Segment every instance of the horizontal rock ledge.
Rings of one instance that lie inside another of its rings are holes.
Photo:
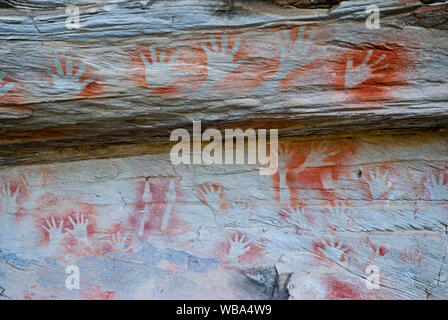
[[[367,131],[438,130],[447,127],[448,84],[446,80],[448,51],[446,14],[448,3],[426,5],[419,1],[343,2],[325,9],[286,9],[260,1],[233,1],[231,8],[228,1],[207,1],[183,0],[170,2],[154,1],[148,3],[115,1],[90,3],[72,2],[80,7],[80,29],[67,28],[67,13],[58,1],[48,1],[48,7],[37,7],[35,1],[8,1],[9,8],[0,9],[0,38],[2,42],[0,65],[0,164],[26,163],[30,153],[39,154],[38,161],[52,161],[44,156],[46,150],[138,144],[165,144],[172,129],[190,128],[192,120],[201,120],[205,126],[223,128],[235,126],[277,128],[282,136],[347,134]],[[367,5],[379,5],[380,13],[380,28],[371,30],[366,27]]]

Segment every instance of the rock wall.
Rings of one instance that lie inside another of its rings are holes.
[[[223,0],[123,1],[0,0],[0,241],[0,299],[447,299],[448,153],[447,118],[448,4],[414,0],[356,1],[227,1]],[[174,164],[170,161],[170,132],[180,128],[188,129],[200,119],[203,128],[279,129],[280,141],[278,171],[273,175],[259,175],[258,165]],[[367,29],[368,5],[380,8],[380,29]],[[79,29],[66,24],[72,20],[66,5],[75,5],[81,16]],[[79,278],[80,288],[73,287],[74,274]]]
[[[417,0],[397,1],[346,1],[329,8],[307,9],[288,9],[262,1],[187,0],[165,1],[125,1],[69,2],[78,5],[80,17],[79,29],[67,29],[66,2],[53,0],[43,3],[36,1],[6,1],[16,7],[0,9],[0,25],[2,88],[0,100],[0,164],[18,164],[71,159],[104,156],[101,151],[115,145],[164,144],[171,130],[184,127],[191,128],[191,120],[201,120],[204,126],[223,128],[234,126],[279,128],[281,136],[346,133],[377,130],[390,131],[409,129],[445,128],[447,122],[446,103],[448,96],[446,80],[447,43],[446,4],[426,5]],[[366,8],[373,4],[380,9],[380,28],[371,30],[366,27]],[[71,148],[80,148],[65,158],[60,152]]]
[[[260,175],[254,165],[172,165],[167,154],[18,167],[2,169],[0,246],[1,250],[0,280],[4,297],[40,299],[65,298],[135,299],[146,298],[209,298],[244,299],[248,298],[395,299],[447,298],[446,232],[448,208],[448,141],[446,135],[423,134],[411,136],[378,136],[281,143],[278,174],[271,176]],[[66,268],[71,264],[80,269],[80,290],[66,289]],[[380,289],[368,289],[365,282],[371,268],[379,268]]]

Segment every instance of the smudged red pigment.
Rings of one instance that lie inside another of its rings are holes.
[[[57,226],[62,222],[62,229],[66,231],[66,233],[61,243],[67,252],[80,255],[93,254],[98,254],[94,237],[97,228],[95,219],[96,211],[95,206],[90,204],[71,202],[71,209],[63,208],[68,203],[53,194],[48,194],[43,196],[46,201],[43,202],[40,209],[36,210],[36,215],[34,219],[36,230],[39,235],[41,246],[47,246],[50,240],[48,232],[42,226],[48,227],[47,221],[52,221],[53,217]],[[89,246],[83,243],[72,234],[69,234],[67,231],[74,228],[69,219],[70,216],[76,223],[78,213],[88,219],[87,229],[87,238],[89,242]]]
[[[279,169],[277,173],[272,176],[273,182],[273,187],[276,193],[276,199],[280,202],[280,175],[283,174],[291,196],[290,202],[292,206],[304,205],[299,202],[300,196],[300,190],[304,187],[310,187],[320,193],[323,199],[334,199],[335,195],[334,190],[324,188],[322,181],[322,177],[330,177],[335,181],[340,177],[348,177],[351,173],[344,167],[344,163],[356,153],[357,146],[349,140],[340,140],[318,143],[302,142],[280,145],[280,152]],[[325,148],[323,153],[324,165],[316,166],[317,167],[309,166],[305,162],[312,150],[317,150],[320,148]]]
[[[418,245],[416,246],[410,246],[403,249],[400,253],[399,259],[402,262],[416,265],[420,267],[422,264],[423,258],[425,257],[427,250],[426,246]]]
[[[79,295],[82,299],[89,300],[113,300],[115,297],[115,292],[110,290],[111,291],[103,291],[101,287],[101,286],[92,284],[85,290],[80,291]]]
[[[351,250],[347,245],[341,242],[343,240],[334,240],[336,241],[324,239],[323,241],[318,242],[314,242],[312,248],[313,248],[313,252],[317,255],[316,259],[318,263],[326,262],[327,263],[336,260],[344,263],[347,259],[347,257]],[[336,257],[327,256],[327,248],[332,247],[338,247],[339,245],[340,251],[340,256]]]
[[[378,255],[381,257],[385,256],[386,254],[390,252],[390,250],[383,246],[379,246],[374,243],[368,236],[365,240],[365,243],[372,248],[372,253],[368,260],[369,261],[370,261],[375,258],[376,255]]]
[[[138,234],[140,231],[142,220],[145,219],[143,230],[143,237],[149,233],[161,233],[165,236],[174,237],[189,230],[187,226],[178,218],[176,211],[178,211],[183,195],[178,186],[178,181],[171,179],[151,179],[139,182],[137,188],[138,200],[135,206],[135,213],[129,219],[129,228]],[[175,192],[172,196],[175,200],[168,201],[167,197],[170,183],[174,183]],[[150,202],[147,202],[143,199],[147,183],[149,184]],[[166,229],[162,229],[163,218],[167,213],[169,216]]]
[[[324,299],[333,300],[339,300],[343,299],[356,300],[362,299],[362,297],[358,287],[355,286],[350,283],[338,280],[333,277],[329,277],[326,281],[327,289],[327,294]]]
[[[7,93],[0,97],[0,106],[4,105],[17,105],[25,103],[26,99],[23,95],[24,87],[24,80],[19,79],[7,74],[0,83],[2,87],[9,83],[14,83],[14,85]],[[25,114],[27,113],[26,109],[16,106],[9,112],[13,113],[13,112]],[[0,112],[1,114],[1,109]]]
[[[18,210],[14,214],[14,219],[18,222],[24,217],[26,213],[23,207],[24,203],[29,200],[29,194],[26,186],[23,180],[17,180],[12,180],[6,181],[2,184],[0,184],[0,197],[5,192],[10,194],[11,196],[16,195],[16,202],[18,205]],[[5,212],[1,212],[3,215],[8,214]]]
[[[408,51],[402,46],[392,43],[386,43],[384,44],[375,44],[374,47],[366,44],[357,46],[357,49],[347,50],[338,54],[327,63],[326,68],[329,79],[335,89],[340,90],[344,90],[349,95],[348,99],[354,102],[359,101],[381,100],[390,97],[391,93],[400,86],[406,86],[410,85],[407,81],[407,75],[409,70],[412,66],[412,60],[409,56]],[[345,87],[348,79],[347,70],[351,60],[354,75],[362,70],[363,63],[370,71],[364,78],[349,88]]]

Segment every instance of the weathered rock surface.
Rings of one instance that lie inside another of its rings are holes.
[[[166,141],[170,131],[175,128],[191,126],[191,120],[202,120],[205,126],[220,127],[246,122],[252,126],[280,128],[283,136],[344,133],[375,130],[430,129],[446,127],[448,88],[446,81],[447,65],[446,4],[424,5],[419,1],[346,1],[325,9],[288,9],[261,1],[208,1],[181,0],[177,1],[127,1],[69,2],[80,6],[80,29],[67,29],[66,1],[6,1],[15,8],[0,8],[0,25],[2,88],[0,102],[0,163],[9,164],[52,161],[43,150],[82,146],[91,149],[112,144],[159,143]],[[381,27],[377,30],[368,30],[364,22],[369,15],[365,10],[372,3],[381,9]]]
[[[251,298],[444,299],[448,297],[446,253],[448,216],[448,141],[446,135],[427,134],[410,136],[389,136],[292,142],[281,145],[279,172],[272,177],[259,175],[255,165],[171,165],[168,154],[16,167],[1,169],[0,282],[6,298],[80,298],[84,299],[133,298]],[[67,265],[80,267],[81,290],[66,290]],[[377,268],[380,276],[380,289],[367,289],[365,280],[369,275],[367,268]]]
[[[430,1],[239,1],[209,0],[148,1],[0,0],[0,206],[0,299],[137,299],[141,298],[198,299],[447,299],[448,153],[447,4]],[[258,174],[258,165],[174,165],[169,159],[169,133],[176,128],[191,129],[193,120],[201,120],[203,128],[257,128],[280,129],[279,171],[271,177]],[[373,4],[381,8],[381,29],[368,30],[366,7]],[[67,28],[66,5],[77,5],[80,12],[80,29]],[[66,289],[67,265],[80,269],[80,289]],[[379,274],[379,289],[373,289],[365,284],[372,272]]]

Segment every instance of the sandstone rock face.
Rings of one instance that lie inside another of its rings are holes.
[[[444,135],[426,134],[415,136],[387,136],[281,143],[278,173],[272,176],[259,175],[255,165],[172,165],[167,154],[16,167],[2,169],[0,242],[2,261],[0,265],[1,283],[6,298],[224,298],[418,299],[447,297],[446,232],[448,208],[448,141]],[[82,284],[80,290],[66,290],[66,266],[78,266]],[[380,276],[380,289],[368,289],[365,280],[376,267]]]
[[[138,299],[142,298],[195,299],[448,299],[446,254],[448,215],[447,60],[448,4],[414,0],[398,1],[210,1],[188,0],[166,1],[38,1],[13,0],[0,2],[0,241],[0,298],[11,299]],[[170,132],[180,128],[191,129],[192,121],[200,121],[203,129],[253,128],[278,129],[280,136],[278,171],[272,176],[258,174],[258,165],[174,164],[170,159]],[[81,288],[66,289],[67,267],[80,270]],[[369,5],[380,9],[380,29],[368,29]],[[79,26],[72,19],[79,9]]]
[[[172,129],[190,126],[193,119],[212,127],[241,126],[245,123],[251,126],[280,128],[283,136],[356,132],[370,130],[398,130],[412,128],[440,128],[446,126],[447,120],[445,107],[448,96],[446,80],[446,4],[426,6],[417,0],[368,2],[346,1],[329,8],[307,9],[287,9],[262,1],[117,1],[79,2],[80,29],[68,29],[66,8],[63,1],[8,1],[18,8],[0,9],[0,24],[2,88],[0,100],[0,164],[11,164],[61,160],[46,152],[52,150],[58,152],[63,148],[105,148],[112,144],[162,143]],[[366,26],[366,7],[374,3],[380,10],[380,29],[369,30]]]

